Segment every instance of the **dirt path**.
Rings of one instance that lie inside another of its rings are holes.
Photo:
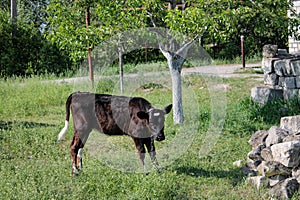
[[[236,73],[236,71],[242,68],[241,64],[230,64],[226,65],[214,65],[204,66],[189,68],[185,68],[181,71],[183,76],[191,74],[208,75],[215,75],[224,78],[237,77],[258,76],[256,77],[261,78],[264,76],[261,74],[252,74],[240,73]],[[73,84],[75,80],[78,81],[89,81],[89,77],[76,77],[72,78],[68,78],[59,80],[54,81],[60,84],[62,83],[66,83]],[[261,66],[261,64],[260,63],[256,63],[254,64],[246,64],[246,68],[252,68]],[[124,74],[125,77],[131,77],[133,78],[139,75],[136,74]],[[145,75],[149,74],[149,75],[154,73],[146,73]],[[119,76],[117,75],[113,75],[117,77]],[[95,80],[97,79],[96,77]]]
[[[232,64],[228,65],[217,65],[205,66],[190,68],[184,68],[182,71],[182,75],[186,75],[195,73],[199,74],[208,75],[216,75],[225,78],[247,76],[253,75],[255,74],[249,74],[240,73],[236,73],[236,71],[242,68],[241,64]],[[252,68],[261,66],[261,64],[260,63],[257,63],[253,64],[248,64],[247,63],[246,68]],[[260,76],[262,76],[260,74],[256,74],[255,75]]]

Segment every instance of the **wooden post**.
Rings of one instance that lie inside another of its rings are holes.
[[[242,60],[242,68],[245,69],[245,52],[244,41],[244,37],[242,34],[241,39],[241,46]]]
[[[13,29],[12,32],[12,43],[15,44],[15,38],[17,27],[16,29],[17,17],[17,0],[11,0],[11,21]]]
[[[15,24],[17,20],[17,0],[11,0],[11,20],[12,24]]]
[[[92,89],[94,89],[94,81],[93,68],[92,63],[91,52],[91,48],[88,41],[87,40],[88,56],[88,60],[89,72],[90,78]],[[90,24],[90,12],[89,7],[87,7],[86,12],[86,26],[87,30]]]

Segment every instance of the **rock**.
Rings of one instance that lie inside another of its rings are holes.
[[[257,168],[259,174],[263,176],[270,177],[277,175],[283,175],[288,176],[292,174],[291,169],[290,169],[282,164],[278,162],[274,161],[268,161],[270,162],[262,161],[262,163]]]
[[[286,64],[285,60],[276,60],[278,61],[274,61],[274,71],[278,76],[282,77],[286,76],[284,75],[287,74],[286,69]]]
[[[275,57],[278,51],[278,45],[266,44],[268,45],[264,45],[263,48],[263,57],[267,58],[271,58]]]
[[[255,161],[249,158],[247,158],[247,165],[246,166],[252,170],[257,170],[257,167],[261,164],[262,160],[255,160]]]
[[[297,116],[292,116],[282,117],[280,121],[280,128],[288,130],[289,132],[296,133],[300,132],[300,115],[295,115]]]
[[[269,183],[270,187],[272,187],[279,183],[280,182],[288,178],[288,176],[282,175],[274,175],[276,176],[269,177]]]
[[[275,61],[279,59],[277,58],[269,58],[263,57],[262,62],[262,69],[266,74],[274,72],[274,67],[273,69],[274,63]]]
[[[300,179],[300,166],[296,167],[295,166],[292,170],[292,176],[295,178],[299,177]]]
[[[294,89],[296,88],[296,84],[295,77],[285,77],[285,78],[282,84],[284,88],[289,89]]]
[[[265,148],[265,145],[260,145],[248,153],[248,158],[250,158],[250,159],[255,161],[260,160],[262,160],[261,155],[261,150]]]
[[[268,134],[268,135],[266,139],[266,147],[268,147],[278,143],[281,143],[285,137],[289,135],[288,131],[277,126],[273,126],[269,129]]]
[[[278,85],[279,77],[277,74],[273,73],[265,73],[264,76],[264,84],[267,85],[274,86]]]
[[[280,89],[265,87],[255,87],[251,89],[251,97],[253,101],[264,104],[264,103],[279,99],[283,99],[283,91],[284,90]]]
[[[298,133],[294,133],[296,134],[292,134],[283,139],[283,142],[298,141],[300,141],[300,134]]]
[[[242,160],[238,160],[238,161],[233,162],[233,165],[237,167],[241,167],[242,165],[243,160],[242,162]]]
[[[294,169],[293,167],[292,173],[292,177],[296,179],[298,182],[299,184],[300,182],[300,167],[295,167]]]
[[[278,49],[278,56],[282,58],[285,58],[290,56],[290,54],[288,54],[286,49]]]
[[[293,99],[293,98],[297,97],[299,93],[299,89],[292,89],[284,88],[283,91],[283,96],[285,100]]]
[[[274,144],[271,148],[272,154],[275,162],[276,161],[282,163],[284,166],[294,168],[292,167],[297,167],[300,163],[300,141],[290,141],[292,142],[287,142],[276,144]]]
[[[291,69],[293,76],[300,76],[300,60],[291,60],[290,64],[291,68]]]
[[[300,87],[300,76],[296,76],[298,77],[295,77],[295,81],[296,87],[298,90]]]
[[[276,185],[269,191],[270,197],[277,199],[288,199],[293,197],[294,193],[298,191],[299,187],[299,184],[295,178],[288,178]]]
[[[264,144],[265,144],[266,137],[268,136],[268,131],[264,130],[258,130],[260,131],[256,131],[251,137],[248,142],[252,147],[252,149],[254,149],[258,146]]]
[[[251,184],[255,186],[258,190],[259,189],[262,187],[267,187],[269,186],[269,182],[267,178],[263,176],[255,176],[253,177],[248,177],[246,181]]]
[[[285,59],[286,64],[285,67],[285,71],[283,72],[285,72],[284,76],[288,77],[292,77],[293,75],[290,63],[292,61],[289,59]]]
[[[280,87],[284,87],[283,82],[284,84],[285,78],[286,77],[279,76],[278,81],[278,86]]]
[[[250,167],[245,166],[241,168],[241,172],[245,175],[249,177],[250,176],[257,176],[257,171],[254,170],[249,168]]]
[[[259,175],[264,176],[265,176],[265,171],[264,173],[265,169],[264,171],[265,161],[262,161],[257,167],[257,171]]]
[[[261,157],[263,160],[268,162],[269,161],[273,161],[273,157],[272,152],[270,147],[265,147],[267,148],[262,149],[261,153]]]

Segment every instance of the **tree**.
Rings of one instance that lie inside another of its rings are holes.
[[[240,36],[244,35],[246,39],[247,55],[253,55],[261,52],[262,46],[268,43],[277,44],[282,48],[286,48],[288,40],[288,35],[292,35],[287,31],[289,25],[296,26],[291,24],[286,11],[291,10],[292,1],[281,0],[267,1],[256,0],[248,1],[228,1],[208,1],[201,6],[205,13],[211,18],[211,22],[203,38],[204,38],[206,44],[213,44],[218,47],[219,51],[215,52],[219,57],[228,58],[233,58],[240,54]]]
[[[192,7],[186,7],[184,12],[176,7],[175,1],[172,1],[170,9],[165,9],[165,1],[153,0],[151,1],[130,1],[130,3],[122,1],[107,2],[99,5],[97,10],[99,18],[102,19],[104,29],[109,30],[113,33],[117,33],[122,31],[150,26],[161,28],[164,27],[166,31],[158,31],[161,29],[156,29],[159,40],[159,48],[168,61],[168,64],[172,80],[173,106],[174,123],[182,123],[184,119],[182,104],[181,77],[181,71],[189,48],[197,41],[198,37],[205,29],[205,22],[206,18],[203,18],[203,12],[199,9]],[[176,39],[176,32],[186,34],[186,36],[193,36],[193,39],[184,38]]]
[[[200,37],[204,32],[209,21],[209,19],[204,17],[204,12],[196,7],[185,4],[185,2],[181,5],[180,10],[175,0],[170,1],[167,9],[165,9],[165,2],[157,0],[155,1],[147,1],[143,6],[154,27],[163,27],[166,29],[165,33],[157,33],[161,35],[166,34],[162,37],[168,40],[163,40],[158,44],[161,51],[166,58],[167,59],[172,81],[173,117],[174,123],[183,123],[184,117],[182,103],[181,71],[189,49]],[[182,37],[176,40],[176,34],[173,33],[181,33],[186,37]],[[193,39],[189,39],[192,35]]]

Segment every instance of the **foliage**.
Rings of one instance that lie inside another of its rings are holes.
[[[113,3],[109,1],[93,2],[95,1],[51,1],[48,10],[50,17],[48,18],[50,30],[47,38],[53,41],[58,41],[60,48],[69,52],[74,62],[82,61],[86,56],[86,48],[87,42],[94,47],[113,35],[126,30],[152,26],[151,18],[161,27],[166,27],[172,30],[191,37],[197,35],[201,36],[202,45],[213,44],[214,48],[207,47],[207,51],[216,58],[221,58],[232,59],[240,54],[240,36],[244,34],[245,38],[246,53],[249,55],[254,55],[260,52],[263,45],[269,43],[276,43],[282,48],[287,47],[287,37],[292,34],[296,30],[292,28],[288,29],[288,26],[297,27],[299,23],[297,18],[289,19],[287,13],[292,4],[290,1],[281,0],[271,1],[194,1],[185,1],[186,5],[184,11],[180,8],[170,9],[166,9],[166,2],[158,0],[144,1],[135,0],[133,1],[114,1]],[[88,6],[91,14],[91,26],[86,31],[85,24],[85,11]]]
[[[0,3],[1,65],[1,76],[49,73],[60,73],[71,69],[76,70],[86,57],[88,43],[93,49],[112,36],[127,30],[153,26],[152,19],[160,26],[193,38],[196,34],[201,36],[201,43],[213,58],[233,59],[240,54],[240,36],[244,34],[245,38],[246,55],[251,56],[260,53],[263,45],[269,43],[274,43],[286,49],[289,35],[297,36],[296,32],[299,25],[299,16],[291,10],[292,1],[281,0],[267,1],[256,0],[252,1],[236,1],[226,0],[220,1],[186,0],[184,10],[180,7],[172,9],[167,9],[167,2],[159,0],[144,1],[140,0],[125,1],[65,0],[61,1],[57,0],[30,0],[18,1],[18,24],[16,38],[12,38],[11,34],[14,29],[10,25],[9,15],[10,9],[10,4],[7,0]],[[150,50],[146,60],[144,49],[126,53],[125,63],[137,63],[146,61],[161,60],[162,56],[156,49]],[[90,25],[87,29],[85,15],[88,10],[90,14]],[[291,12],[292,18],[288,18],[287,12]],[[169,1],[180,3],[182,1]]]
[[[55,44],[49,43],[43,36],[39,29],[34,24],[22,19],[18,20],[16,25],[11,25],[8,13],[0,9],[0,67],[0,76],[5,77],[14,75],[19,76],[52,73],[59,74],[66,71],[71,68],[71,64],[66,56],[63,52],[59,51]]]
[[[232,58],[240,54],[240,37],[241,35],[245,36],[246,53],[250,55],[261,52],[262,46],[269,43],[278,45],[282,48],[286,48],[287,46],[289,31],[288,32],[289,20],[287,12],[291,7],[291,1],[277,0],[275,1],[211,1],[203,6],[209,16],[211,17],[212,21],[203,39],[205,43],[211,43],[216,44],[218,48],[213,49],[217,53],[219,57]]]

